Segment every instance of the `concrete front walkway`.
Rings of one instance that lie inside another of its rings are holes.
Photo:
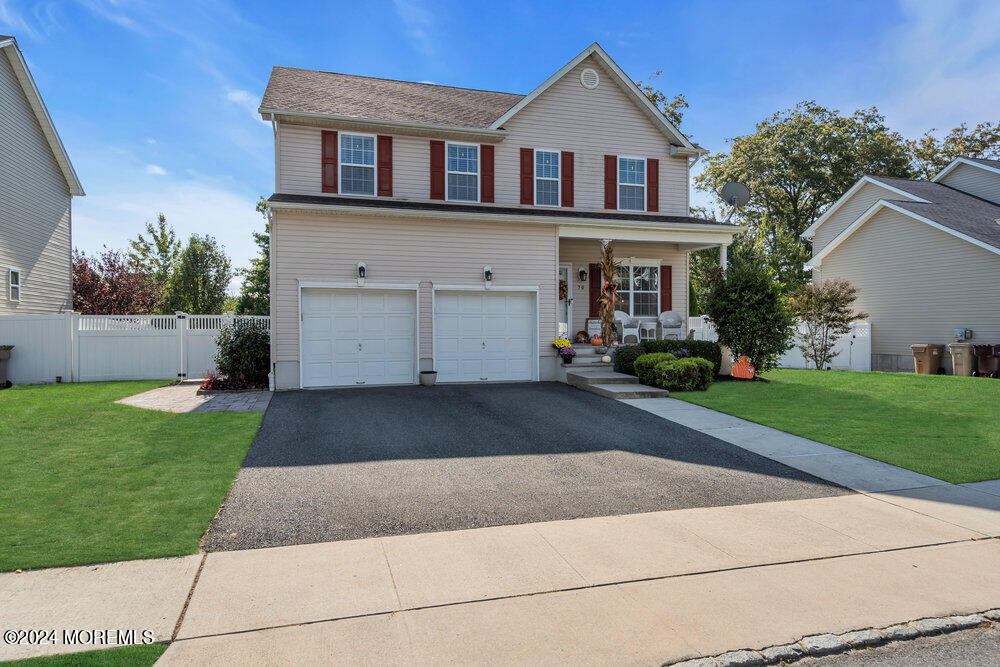
[[[269,391],[230,392],[198,396],[197,392],[202,380],[187,380],[124,398],[115,402],[142,408],[178,413],[201,412],[265,412],[274,393]]]

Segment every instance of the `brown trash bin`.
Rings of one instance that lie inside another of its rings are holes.
[[[977,359],[977,369],[974,375],[980,377],[997,377],[1000,367],[1000,358],[996,354],[996,350],[994,345],[985,344],[977,344],[972,346]]]
[[[949,345],[949,350],[952,358],[953,374],[956,376],[972,376],[976,369],[976,360],[972,343],[953,343]]]
[[[944,346],[935,344],[914,344],[910,346],[914,359],[915,372],[918,374],[928,374],[933,375],[938,374],[942,355],[944,350]]]

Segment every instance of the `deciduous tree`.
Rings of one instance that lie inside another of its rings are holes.
[[[798,348],[808,360],[812,362],[817,369],[826,369],[835,356],[833,349],[839,339],[849,331],[852,322],[867,317],[865,313],[852,311],[859,290],[844,278],[803,285],[794,292],[791,299],[792,307],[803,325],[804,331],[798,335],[799,341]]]
[[[270,286],[269,269],[269,253],[270,247],[269,224],[266,222],[264,233],[253,232],[253,238],[259,249],[259,256],[250,259],[250,266],[246,269],[239,270],[239,274],[243,276],[241,291],[236,304],[236,313],[246,315],[269,315],[270,311],[269,302],[269,290]],[[256,206],[257,211],[267,220],[267,202],[262,196]]]
[[[965,122],[948,132],[943,138],[939,139],[934,135],[935,129],[930,130],[919,138],[908,143],[912,155],[914,170],[917,178],[930,179],[957,157],[969,157],[995,159],[1000,159],[1000,121],[994,123],[988,122],[980,123],[970,130]]]
[[[128,257],[131,262],[141,270],[153,276],[159,284],[165,285],[178,259],[181,249],[181,244],[177,239],[174,230],[169,226],[163,213],[158,213],[156,225],[147,221],[145,228],[148,239],[140,233],[137,238],[129,241],[130,249]]]
[[[162,286],[149,274],[136,268],[121,251],[105,249],[92,258],[78,250],[74,250],[72,261],[73,295],[73,309],[83,314],[151,314],[156,312],[162,295]]]
[[[170,274],[165,302],[168,311],[182,311],[192,314],[216,314],[221,312],[227,297],[227,289],[233,274],[230,261],[223,248],[214,237],[207,235],[203,236],[195,234],[191,236],[186,246],[181,253],[174,271]]]

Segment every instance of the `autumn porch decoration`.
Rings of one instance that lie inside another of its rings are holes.
[[[614,250],[615,244],[614,240],[603,240],[600,266],[603,282],[603,286],[599,303],[599,315],[601,322],[601,340],[606,345],[614,345],[617,341],[617,336],[614,327],[614,313],[617,299],[615,293],[617,288],[616,277],[618,265],[614,257]]]

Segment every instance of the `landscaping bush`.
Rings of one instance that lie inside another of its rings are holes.
[[[641,355],[634,363],[635,374],[641,383],[646,384],[653,385],[654,381],[653,372],[655,366],[661,362],[675,360],[676,358],[673,354],[662,352],[664,353],[649,353]]]
[[[618,345],[614,350],[614,369],[618,372],[635,375],[634,364],[636,360],[645,353],[641,345]]]
[[[713,374],[717,375],[720,370],[722,358],[720,346],[715,341],[688,340],[646,340],[640,346],[645,353],[667,352],[672,353],[679,357],[686,356],[696,357],[708,360],[713,366]],[[679,353],[684,349],[688,354]]]
[[[232,323],[224,325],[216,339],[217,353],[213,358],[221,374],[234,381],[238,380],[253,385],[266,387],[268,383],[270,338],[267,329],[253,321],[237,320]]]
[[[664,361],[657,363],[652,372],[652,385],[671,391],[706,391],[712,382],[713,374],[713,366],[708,360],[698,357],[691,357]]]

